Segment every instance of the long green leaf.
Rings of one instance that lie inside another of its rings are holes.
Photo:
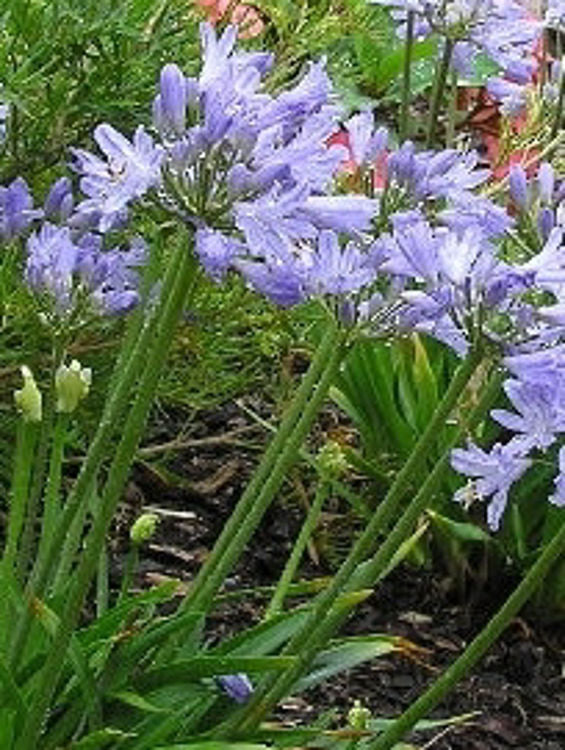
[[[297,682],[295,690],[304,690],[341,672],[369,660],[383,656],[400,650],[398,639],[391,636],[381,635],[369,636],[342,640],[332,647],[321,652],[313,663],[311,671]]]
[[[70,638],[69,651],[69,657],[80,685],[83,697],[85,710],[90,718],[90,724],[92,729],[100,728],[102,723],[102,709],[98,686],[79,642],[75,635]],[[60,623],[59,616],[42,602],[36,600],[35,608],[36,616],[52,639],[55,635]]]
[[[259,624],[223,642],[208,652],[210,656],[235,655],[252,655],[263,656],[273,652],[290,638],[302,625],[308,615],[306,608],[275,616],[268,621]]]

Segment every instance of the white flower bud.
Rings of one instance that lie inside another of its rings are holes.
[[[68,368],[65,364],[61,364],[56,373],[55,378],[55,385],[57,397],[57,401],[56,408],[58,412],[71,413],[75,410],[79,402],[88,394],[91,382],[91,370],[88,368],[82,368],[80,364],[77,360],[73,360]]]
[[[21,371],[24,381],[23,389],[14,391],[14,399],[17,407],[26,422],[40,422],[42,418],[42,396],[35,382],[32,372],[26,365],[21,367]]]

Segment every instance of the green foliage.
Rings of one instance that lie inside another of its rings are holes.
[[[147,122],[150,114],[156,74],[163,61],[174,60],[188,70],[198,57],[194,14],[189,13],[189,4],[181,0],[126,0],[117,4],[111,0],[7,0],[0,14],[0,99],[10,104],[9,136],[2,153],[0,149],[0,182],[4,183],[23,173],[34,183],[39,180],[43,186],[61,162],[68,158],[68,147],[85,143],[95,125],[109,120],[122,131],[129,132],[140,122]]]
[[[447,385],[453,362],[448,353],[434,343],[414,335],[409,338],[392,343],[376,340],[360,340],[349,354],[332,391],[332,398],[350,417],[359,431],[362,441],[363,458],[379,473],[387,472],[408,456],[433,413]],[[431,454],[431,462],[441,449],[444,439],[438,434],[437,450]]]

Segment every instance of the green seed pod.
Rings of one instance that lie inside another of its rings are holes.
[[[366,730],[368,727],[368,723],[371,717],[371,713],[369,709],[363,706],[360,700],[356,699],[353,706],[348,713],[348,723],[351,728],[360,731]]]
[[[138,546],[149,540],[154,533],[159,519],[157,515],[152,513],[144,513],[135,521],[130,530],[130,538],[133,544]]]
[[[323,473],[337,478],[346,472],[348,465],[347,460],[340,445],[335,441],[330,440],[320,450],[318,456],[318,463],[320,468]]]
[[[21,367],[21,371],[24,381],[23,389],[14,391],[14,398],[16,406],[26,422],[40,422],[42,418],[42,396],[37,386],[32,373],[30,369],[25,365]]]

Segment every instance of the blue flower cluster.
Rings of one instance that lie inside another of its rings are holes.
[[[94,312],[103,315],[123,314],[137,304],[139,298],[137,269],[145,261],[145,244],[141,238],[135,238],[128,250],[113,249],[105,250],[103,234],[87,230],[83,214],[75,210],[71,181],[65,177],[58,179],[51,188],[42,209],[33,208],[33,200],[25,180],[19,177],[6,187],[0,187],[0,241],[8,242],[17,237],[27,235],[35,222],[43,220],[41,227],[27,236],[27,256],[25,268],[25,280],[41,302],[42,311],[46,319],[55,324],[68,324]]]
[[[555,372],[565,328],[564,186],[547,163],[529,186],[524,170],[515,167],[509,178],[515,217],[480,191],[490,173],[479,167],[477,154],[454,150],[418,151],[411,141],[391,149],[386,129],[377,127],[371,112],[360,112],[347,120],[348,146],[334,140],[343,113],[334,100],[324,61],[313,63],[294,87],[273,96],[261,84],[273,61],[269,53],[236,51],[234,26],[219,36],[209,24],[201,25],[203,64],[198,78],[186,77],[176,64],[164,65],[153,105],[153,135],[140,126],[131,141],[108,124],[100,124],[93,133],[102,156],[77,148],[73,152],[84,198],[75,206],[70,181],[63,177],[52,188],[42,209],[36,209],[23,179],[0,190],[0,238],[7,240],[26,232],[41,218],[46,222],[27,239],[26,283],[50,302],[57,318],[69,319],[86,301],[104,312],[124,312],[138,301],[136,269],[144,262],[144,243],[135,240],[129,250],[103,249],[114,230],[123,227],[133,202],[154,202],[183,221],[195,235],[195,250],[206,272],[218,282],[229,272],[240,273],[248,284],[280,306],[294,305],[313,297],[324,297],[345,323],[381,335],[422,330],[463,354],[485,337],[503,353],[512,376],[504,388],[518,414],[498,410],[493,417],[517,436],[487,453],[475,446],[453,452],[453,466],[473,480],[456,498],[491,497],[488,514],[493,528],[499,524],[510,486],[530,466],[532,452],[548,449],[563,431],[564,386]],[[515,2],[402,3],[403,7],[420,12],[427,21],[465,28],[474,44],[480,29],[484,47],[493,27],[514,34],[502,24],[503,11],[518,19]],[[336,176],[345,163],[352,164],[371,194],[335,194]],[[536,232],[535,241],[521,241],[526,216]],[[559,477],[553,502],[564,499],[565,478]]]
[[[416,12],[415,36],[420,39],[434,33],[452,41],[451,67],[463,76],[471,74],[478,55],[483,53],[500,68],[500,74],[489,79],[487,88],[492,97],[500,103],[503,114],[517,115],[525,108],[527,101],[527,92],[525,85],[529,83],[535,70],[534,47],[543,32],[544,24],[531,16],[524,4],[515,0],[371,0],[375,3],[396,8],[395,15],[401,23],[398,31],[403,35],[407,11]],[[558,6],[564,0],[553,0]]]

